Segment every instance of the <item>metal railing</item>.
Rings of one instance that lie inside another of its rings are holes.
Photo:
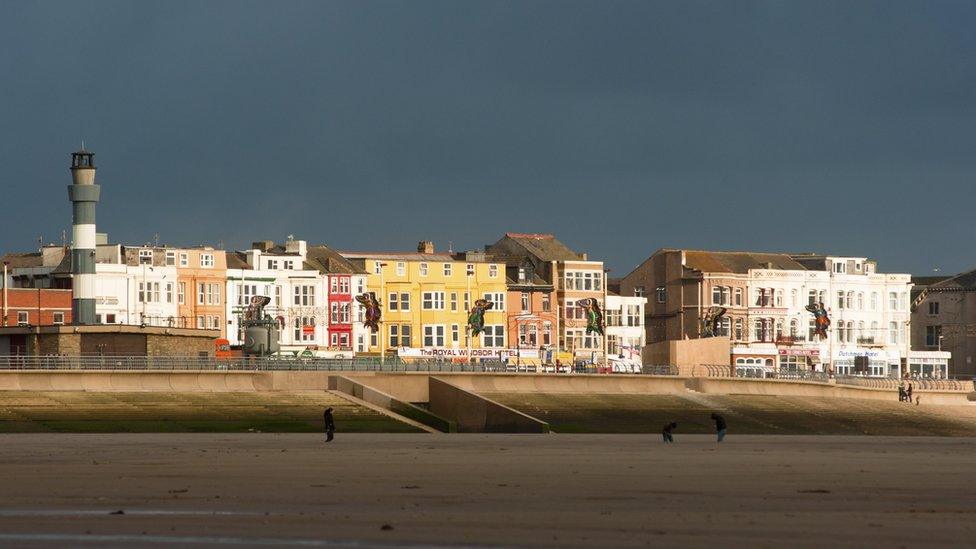
[[[0,370],[151,370],[202,371],[260,371],[281,370],[304,371],[380,371],[401,372],[410,371],[433,372],[502,372],[515,370],[515,364],[498,361],[481,361],[473,363],[453,363],[448,361],[426,360],[403,361],[397,358],[390,358],[381,363],[379,357],[364,357],[337,359],[313,358],[223,358],[185,356],[153,357],[137,356],[0,356]]]
[[[914,390],[972,391],[974,387],[973,383],[969,381],[949,379],[912,379],[902,380],[894,378],[851,376],[836,376],[836,383],[846,385],[885,389],[896,391],[903,381],[906,388],[910,382]]]
[[[362,372],[370,371],[385,372],[475,372],[560,374],[575,373],[594,373],[604,374],[627,373],[659,375],[677,375],[676,367],[667,365],[646,367],[642,370],[617,371],[612,368],[599,365],[562,364],[558,369],[554,364],[531,364],[521,363],[510,358],[507,362],[502,360],[482,359],[472,363],[438,359],[429,359],[389,357],[381,362],[379,357],[331,358],[306,357],[223,358],[188,356],[149,357],[140,356],[50,356],[0,355],[0,370],[111,370],[160,371],[268,371],[272,370]]]
[[[642,367],[642,373],[647,375],[666,376],[676,376],[679,372],[678,366],[668,365],[646,365]]]
[[[40,356],[0,355],[0,370],[122,370],[145,371],[271,371],[276,370],[358,372],[473,372],[565,374],[570,373],[601,373],[611,375],[615,373],[605,368],[592,367],[580,368],[574,365],[565,365],[557,371],[553,365],[517,365],[514,361],[482,360],[473,363],[457,362],[434,359],[403,359],[392,356],[381,363],[379,357],[321,358],[284,357],[276,358],[224,358],[185,356],[150,357],[140,356]],[[976,387],[976,381],[967,380],[918,378],[904,380],[905,384],[912,383],[915,390],[973,391]],[[839,375],[834,377],[837,384],[896,390],[901,380],[893,378]],[[831,378],[825,373],[806,370],[788,371],[767,371],[762,377],[766,379],[827,381]],[[734,365],[694,365],[689,375],[722,378],[736,377]],[[681,370],[673,365],[644,365],[639,373],[652,376],[678,376]]]

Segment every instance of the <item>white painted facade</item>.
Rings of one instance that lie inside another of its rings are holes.
[[[97,263],[95,281],[96,321],[105,324],[121,324],[172,327],[178,326],[177,283],[176,267],[142,265],[134,266],[112,263]]]
[[[364,353],[368,351],[369,338],[370,330],[364,325],[365,315],[363,308],[355,298],[356,296],[364,294],[368,291],[367,282],[367,275],[363,274],[351,274],[351,288],[353,292],[353,298],[350,305],[350,313],[353,320],[352,333],[353,349],[355,353]]]
[[[623,296],[608,294],[606,300],[605,320],[608,354],[608,358],[615,371],[634,371],[639,372],[642,364],[641,353],[646,341],[646,334],[644,322],[644,309],[647,301],[645,297]]]
[[[306,269],[304,265],[304,241],[291,241],[287,243],[300,242],[302,247],[284,254],[269,253],[254,249],[246,251],[247,264],[258,268],[244,269],[228,268],[227,273],[226,303],[228,324],[227,338],[232,346],[241,344],[239,327],[243,312],[254,295],[270,297],[271,301],[265,309],[265,313],[279,320],[281,353],[289,353],[310,350],[317,355],[323,355],[328,346],[327,317],[329,309],[326,276],[314,269]]]
[[[799,270],[751,269],[744,276],[747,288],[748,312],[742,323],[724,324],[719,332],[727,331],[735,343],[732,353],[736,368],[773,367],[780,371],[833,369],[836,374],[854,374],[855,357],[867,356],[869,371],[860,373],[873,376],[897,376],[904,358],[909,356],[910,305],[911,277],[907,274],[884,274],[875,272],[874,263],[863,258],[827,257],[826,262],[834,267],[829,270]],[[814,333],[814,316],[805,308],[809,303],[824,303],[831,323],[827,339],[821,341]],[[720,296],[721,292],[714,291],[710,304],[721,306],[720,299],[738,299],[732,296]],[[855,272],[846,272],[849,265],[857,265]]]

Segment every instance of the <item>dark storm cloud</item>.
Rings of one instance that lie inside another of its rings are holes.
[[[971,229],[976,33],[971,32],[976,4],[946,2],[728,2],[310,2],[189,2],[10,3],[0,24],[0,144],[5,211],[0,249],[30,249],[39,234],[54,241],[69,224],[67,155],[83,140],[96,153],[103,195],[98,229],[128,243],[150,241],[154,233],[170,244],[219,243],[232,247],[290,234],[344,248],[407,248],[423,237],[469,249],[493,241],[507,230],[555,232],[571,246],[606,260],[621,275],[659,246],[810,251],[873,255],[885,270],[950,271],[976,265],[967,246]]]

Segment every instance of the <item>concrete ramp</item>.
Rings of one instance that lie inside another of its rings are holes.
[[[463,389],[432,375],[429,379],[430,410],[434,413],[455,422],[459,432],[520,433],[549,433],[549,425],[526,414],[482,396]]]
[[[392,413],[398,416],[403,416],[442,432],[458,432],[456,423],[413,404],[406,402],[366,385],[359,379],[352,379],[345,376],[334,375],[329,377],[329,389],[347,394],[381,409]]]

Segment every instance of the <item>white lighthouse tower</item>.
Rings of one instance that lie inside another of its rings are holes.
[[[73,183],[68,186],[69,199],[72,203],[73,216],[71,259],[73,284],[72,317],[74,325],[91,325],[96,323],[95,309],[96,267],[96,224],[95,217],[96,205],[99,199],[100,187],[94,183],[96,168],[93,161],[94,154],[83,149],[72,154],[71,170]]]

